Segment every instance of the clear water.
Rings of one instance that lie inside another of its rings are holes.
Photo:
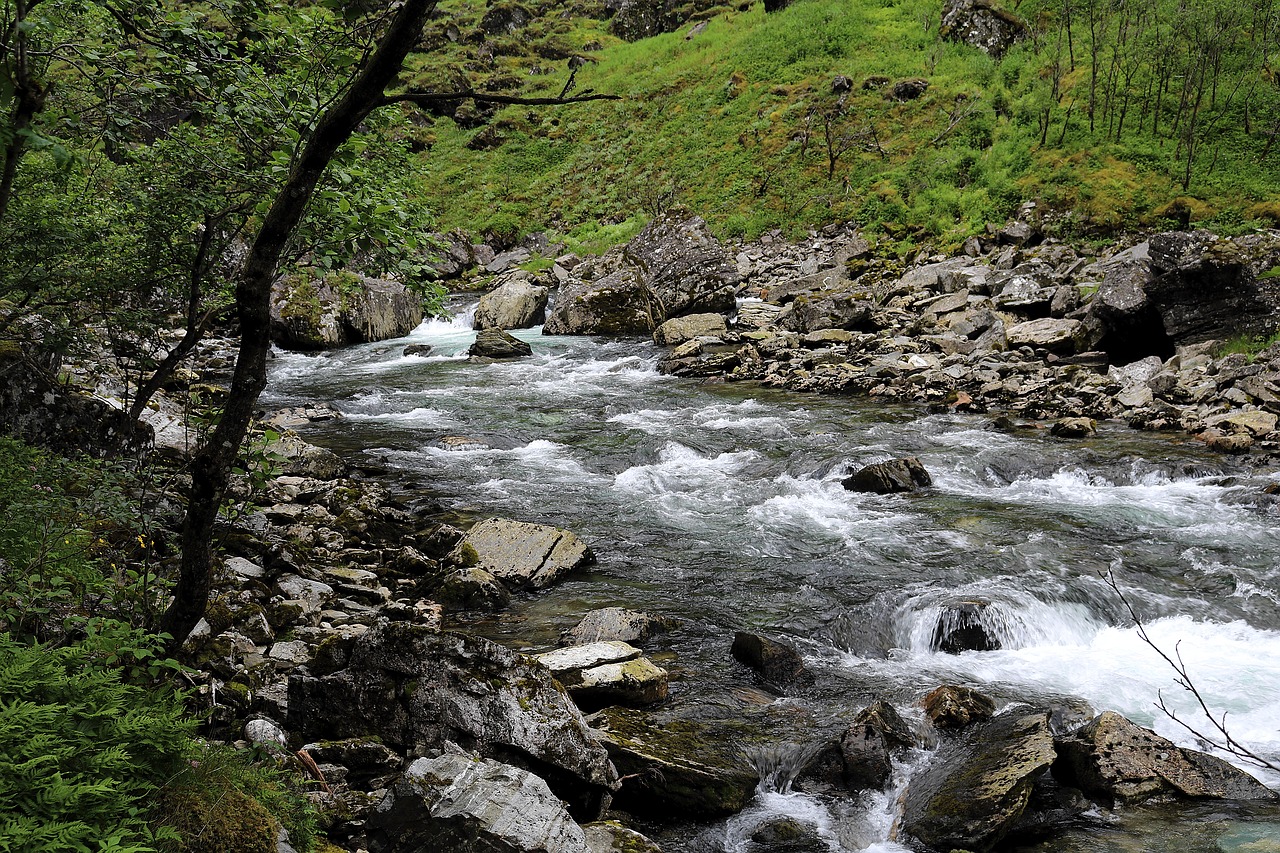
[[[1003,701],[1083,699],[1095,710],[1114,709],[1184,745],[1199,744],[1153,706],[1157,696],[1187,715],[1195,709],[1167,664],[1137,637],[1122,603],[1101,576],[1110,570],[1158,646],[1182,656],[1207,702],[1227,716],[1233,736],[1274,760],[1280,756],[1280,507],[1262,490],[1280,474],[1207,454],[1194,443],[1104,425],[1095,439],[1067,443],[1035,430],[1010,435],[987,430],[981,417],[941,415],[875,401],[801,396],[749,386],[675,379],[658,374],[652,345],[517,333],[535,347],[533,357],[511,363],[473,364],[463,356],[473,337],[464,320],[426,322],[407,338],[320,355],[281,354],[274,362],[266,406],[332,401],[348,418],[313,428],[308,437],[356,460],[376,461],[463,511],[566,526],[589,540],[599,559],[593,570],[548,592],[518,598],[501,617],[473,618],[468,627],[520,649],[543,649],[590,608],[617,605],[676,616],[683,627],[668,638],[663,663],[676,674],[671,701],[706,714],[765,704],[798,744],[835,730],[875,695],[907,708],[940,682],[973,684]],[[785,813],[812,826],[830,850],[902,851],[890,838],[895,797],[888,793],[842,804],[770,788],[728,823],[665,832],[663,849],[751,851],[750,831],[768,817]],[[781,700],[762,693],[727,651],[737,629],[760,629],[791,636],[818,677],[816,684]],[[935,488],[921,496],[849,494],[839,484],[849,467],[914,454],[934,476]],[[956,598],[990,601],[984,618],[1002,650],[951,655],[931,650],[930,639],[941,608]],[[1161,826],[1178,839],[1177,823],[1156,822],[1115,838],[1089,835],[1071,850],[1165,849]],[[1246,822],[1204,831],[1209,842],[1270,832],[1275,824]],[[492,449],[443,451],[432,442],[446,435],[474,437]],[[434,345],[429,357],[401,355],[409,342]]]

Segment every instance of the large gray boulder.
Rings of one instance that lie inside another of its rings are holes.
[[[652,297],[635,270],[624,267],[595,280],[571,279],[563,285],[543,327],[544,335],[590,335],[613,336],[648,335],[662,321],[659,308],[653,304]]]
[[[578,817],[595,818],[606,794],[617,785],[617,775],[605,751],[567,694],[542,666],[490,641],[453,633],[441,633],[412,623],[383,621],[354,642],[346,668],[320,677],[294,673],[289,682],[289,731],[306,741],[374,736],[398,751],[440,750],[448,741],[488,757],[537,772]]]
[[[720,314],[693,314],[667,320],[654,331],[654,343],[666,346],[677,346],[693,339],[702,337],[713,338],[720,338],[728,333],[726,318]]]
[[[522,769],[491,760],[450,754],[415,760],[367,815],[367,834],[370,853],[417,853],[428,850],[455,853],[592,853],[585,834],[542,779]]]
[[[1108,805],[1137,803],[1153,800],[1216,798],[1242,800],[1275,800],[1280,796],[1246,773],[1213,756],[1180,747],[1149,730],[1138,726],[1115,712],[1108,710],[1057,743],[1059,759],[1053,771],[1060,780],[1082,790],[1091,797]]]
[[[331,348],[404,336],[423,321],[422,299],[398,282],[340,273],[319,280],[301,276],[284,277],[274,284],[271,299],[271,324],[273,341],[284,347],[305,350]]]
[[[1030,29],[1017,17],[989,0],[948,0],[944,5],[940,31],[943,37],[978,48],[996,58],[1001,57],[1009,48],[1030,35]]]
[[[728,312],[736,307],[736,289],[740,279],[735,262],[710,232],[704,221],[696,217],[681,220],[662,216],[650,222],[624,249],[624,260],[638,270],[663,319],[668,319],[686,314]]]
[[[994,848],[1026,810],[1035,780],[1051,766],[1055,756],[1048,712],[1014,712],[1001,715],[983,724],[969,728],[959,737],[942,745],[930,766],[913,777],[905,796],[901,832],[929,848],[942,851],[960,849],[984,853]]]
[[[492,517],[473,526],[453,553],[452,562],[469,567],[479,567],[505,582],[532,589],[543,589],[556,583],[567,575],[593,562],[594,556],[589,547],[575,533],[559,528]]]
[[[519,329],[532,327],[544,322],[549,293],[548,288],[534,283],[528,273],[520,272],[508,276],[504,282],[481,297],[473,318],[473,329]]]

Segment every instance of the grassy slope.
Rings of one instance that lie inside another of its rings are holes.
[[[1065,109],[1059,109],[1046,147],[1041,150],[1030,100],[1043,62],[1030,43],[1017,47],[1000,64],[978,51],[937,38],[938,9],[907,0],[799,0],[782,12],[766,16],[760,4],[714,16],[703,33],[687,41],[685,30],[628,45],[608,35],[604,23],[577,16],[539,22],[510,41],[532,45],[548,38],[575,51],[598,41],[593,63],[579,72],[579,87],[615,93],[624,99],[550,109],[508,108],[496,117],[502,146],[475,152],[465,145],[477,133],[441,119],[432,130],[433,144],[426,157],[425,191],[438,201],[440,225],[480,230],[489,222],[517,221],[522,229],[557,228],[588,248],[625,238],[643,217],[675,202],[706,217],[723,234],[754,236],[766,230],[854,219],[897,235],[954,244],[989,221],[1002,222],[1023,199],[1036,198],[1077,212],[1090,227],[1129,227],[1153,222],[1153,212],[1179,195],[1173,142],[1134,137],[1110,144],[1090,136],[1078,112],[1056,148]],[[1257,144],[1240,136],[1223,136],[1212,174],[1200,169],[1191,190],[1218,226],[1242,227],[1245,210],[1280,186],[1280,171],[1257,164]],[[490,68],[525,81],[525,94],[557,94],[566,77],[564,62],[499,55]],[[836,104],[830,81],[839,73],[854,82],[834,131],[854,137],[830,181],[822,116]],[[931,86],[921,99],[904,103],[889,101],[883,88],[862,89],[864,79],[926,77]],[[462,3],[453,5],[455,21],[475,12]],[[536,63],[552,74],[530,75],[527,68]],[[948,132],[954,115],[969,114]]]

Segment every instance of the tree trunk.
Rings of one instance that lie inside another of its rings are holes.
[[[170,635],[169,650],[175,652],[204,614],[211,590],[213,532],[234,464],[260,394],[266,383],[266,366],[269,347],[269,307],[271,288],[281,256],[332,158],[362,122],[379,104],[387,87],[394,82],[410,50],[414,47],[437,0],[405,0],[372,54],[341,97],[323,113],[264,218],[236,284],[236,308],[240,325],[240,344],[229,396],[216,429],[192,461],[192,483],[182,535],[182,562],[173,601],[162,619],[161,630]]]

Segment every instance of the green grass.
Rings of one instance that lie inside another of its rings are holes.
[[[606,33],[605,23],[580,16],[539,21],[521,36],[532,47],[550,39],[578,50],[593,42],[599,45],[578,75],[578,88],[618,94],[622,100],[543,108],[511,107],[496,114],[495,125],[504,142],[497,149],[474,151],[465,146],[477,132],[440,119],[432,130],[433,147],[423,155],[423,192],[438,199],[440,225],[480,232],[495,218],[524,232],[549,228],[584,250],[627,238],[633,226],[608,230],[677,206],[705,217],[720,234],[750,238],[776,227],[795,235],[810,226],[851,219],[892,234],[951,247],[989,222],[1002,222],[1026,198],[1072,212],[1082,232],[1162,224],[1161,209],[1183,193],[1176,140],[1152,137],[1132,120],[1118,142],[1100,128],[1091,134],[1081,109],[1067,110],[1088,84],[1083,60],[1063,84],[1073,86],[1052,106],[1049,138],[1041,147],[1037,117],[1048,100],[1045,78],[1049,39],[1017,46],[1000,63],[972,48],[939,39],[936,9],[904,0],[799,0],[782,12],[766,15],[759,4],[716,14],[702,34],[686,40],[684,30],[627,45]],[[1192,189],[1200,222],[1239,231],[1272,214],[1263,204],[1280,185],[1278,167],[1258,158],[1262,138],[1256,118],[1252,136],[1226,121],[1198,162]],[[520,79],[525,94],[556,95],[568,75],[563,62],[513,54],[497,56],[488,74],[504,84]],[[850,137],[831,171],[823,119],[837,104],[830,84],[837,74],[854,82],[833,125],[833,138]],[[898,104],[864,80],[926,77],[931,85],[921,99]],[[1029,0],[1019,14],[1038,17],[1044,4]],[[477,12],[462,3],[446,7],[460,18]]]

